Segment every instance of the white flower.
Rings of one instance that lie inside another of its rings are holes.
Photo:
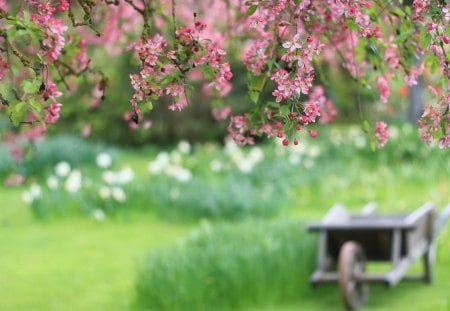
[[[248,173],[252,170],[254,166],[253,162],[249,159],[247,158],[243,158],[241,161],[236,163],[237,166],[240,171],[244,173]]]
[[[112,196],[117,202],[122,203],[126,201],[126,195],[123,189],[119,187],[113,187],[111,191],[111,194]]]
[[[48,177],[46,183],[47,181],[47,184],[48,188],[52,190],[56,190],[58,188],[59,182],[58,178],[56,176],[52,175]]]
[[[59,162],[55,167],[55,171],[56,175],[60,177],[64,177],[68,175],[70,173],[71,169],[71,168],[68,162],[62,161],[63,162]]]
[[[214,172],[218,172],[222,170],[223,169],[223,165],[221,161],[218,159],[214,159],[214,160],[210,162],[210,169]]]
[[[172,151],[170,155],[170,159],[173,164],[180,165],[182,161],[182,158],[180,153],[175,151]]]
[[[167,175],[172,177],[176,179],[181,182],[187,182],[191,180],[192,179],[192,175],[191,171],[182,167],[178,166],[170,166],[167,170]]]
[[[26,191],[22,193],[22,199],[24,202],[25,203],[29,205],[33,202],[34,199],[29,191]]]
[[[128,183],[132,181],[134,177],[134,171],[130,168],[127,167],[118,172],[116,180],[118,184],[124,184]]]
[[[400,135],[399,134],[399,129],[395,126],[390,126],[388,130],[389,134],[389,138],[393,140],[394,140],[398,139]]]
[[[106,171],[102,173],[102,177],[104,181],[108,184],[113,184],[115,181],[116,177],[114,173],[115,172],[110,171]]]
[[[105,182],[110,185],[115,184],[124,184],[128,183],[132,181],[134,177],[134,171],[130,168],[126,167],[119,171],[107,171],[103,172],[102,177]]]
[[[264,154],[261,148],[257,147],[253,147],[251,150],[249,155],[252,160],[255,164],[261,162],[264,158]]]
[[[182,182],[187,182],[191,180],[192,180],[192,174],[190,170],[186,169],[182,169],[178,175],[178,177],[177,179]]]
[[[190,153],[191,147],[191,146],[188,141],[182,140],[181,140],[178,145],[178,149],[182,154],[186,154]]]
[[[103,210],[99,209],[95,209],[92,214],[93,218],[97,221],[103,221],[105,218],[105,214]]]
[[[103,169],[110,167],[112,163],[112,158],[110,154],[106,153],[100,153],[96,158],[96,164],[101,168],[105,168]]]
[[[99,194],[100,198],[104,199],[102,200],[107,200],[111,195],[111,193],[110,188],[106,187],[107,186],[102,186],[99,190]]]
[[[40,197],[42,193],[41,188],[38,184],[33,184],[28,191],[22,193],[22,200],[27,204],[31,204],[34,200],[35,199]]]
[[[82,183],[82,181],[81,172],[78,170],[73,170],[68,177],[64,185],[67,192],[71,193],[75,193],[79,191],[81,187]]]
[[[148,167],[148,171],[152,174],[159,174],[163,171],[166,170],[169,165],[169,154],[166,152],[160,152],[157,156],[155,160],[149,163]]]
[[[33,199],[36,198],[40,197],[42,193],[41,188],[38,184],[35,184],[31,185],[29,192],[31,196]]]

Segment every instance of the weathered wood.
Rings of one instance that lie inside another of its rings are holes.
[[[372,215],[375,211],[377,207],[377,204],[373,202],[371,202],[367,204],[362,208],[361,215],[366,216]]]
[[[436,210],[436,208],[434,204],[430,202],[423,204],[419,209],[418,209],[406,216],[405,221],[408,224],[415,225],[417,221],[421,220],[427,214]]]
[[[347,241],[342,247],[339,256],[338,266],[339,268],[339,285],[343,301],[346,306],[347,310],[355,310],[364,304],[367,299],[368,293],[368,287],[367,283],[359,282],[356,277],[365,273],[366,263],[366,258],[363,250],[357,242],[353,241]]]
[[[427,247],[427,244],[424,240],[421,245],[417,245],[415,249],[411,251],[410,255],[402,258],[393,268],[386,276],[387,282],[390,287],[395,286],[405,275],[407,271],[413,262],[423,255]]]
[[[323,224],[329,224],[345,222],[349,221],[350,215],[347,210],[343,205],[339,204],[335,204],[329,211],[325,216],[322,221]]]
[[[395,229],[393,232],[391,250],[391,260],[394,265],[396,265],[399,263],[401,256],[401,242],[402,244],[401,237],[401,233],[400,229]]]
[[[314,272],[310,280],[310,281],[313,285],[317,285],[323,283],[334,283],[338,281],[338,276],[337,272],[329,272],[318,270]]]
[[[450,204],[446,206],[446,207],[440,214],[435,223],[434,228],[433,237],[439,233],[443,228],[446,224],[450,218]]]
[[[343,223],[324,224],[322,223],[311,224],[307,227],[310,231],[331,230],[346,230],[350,229],[359,231],[377,229],[383,230],[384,229],[404,229],[411,230],[415,228],[415,225],[406,223],[401,219],[391,219],[386,217],[382,218],[367,219],[363,219],[353,218],[347,222]]]

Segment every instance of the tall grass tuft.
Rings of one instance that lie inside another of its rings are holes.
[[[253,221],[237,224],[219,225],[213,228],[208,222],[178,245],[149,257],[139,272],[137,283],[137,296],[135,305],[137,310],[216,310],[236,308],[252,305],[258,305],[296,299],[307,291],[309,287],[308,279],[315,262],[315,238],[306,232],[305,228],[300,222],[293,220]]]

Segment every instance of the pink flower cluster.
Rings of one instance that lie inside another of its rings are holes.
[[[184,27],[178,28],[175,33],[175,43],[173,47],[169,46],[161,35],[157,34],[152,38],[141,38],[129,47],[134,50],[141,62],[140,73],[130,75],[131,82],[134,92],[131,104],[136,114],[141,115],[138,103],[147,100],[154,100],[164,96],[170,96],[175,100],[167,107],[171,110],[182,110],[187,106],[188,102],[186,91],[186,81],[189,73],[194,72],[200,69],[213,74],[204,77],[210,80],[208,87],[216,90],[218,95],[225,96],[231,88],[229,81],[232,76],[229,63],[224,61],[225,51],[212,43],[210,40],[203,38],[202,34],[207,25],[199,21],[195,21],[194,28]]]
[[[384,146],[387,142],[389,140],[389,136],[388,127],[386,123],[382,121],[377,121],[375,125],[375,132],[374,130],[375,137],[377,141],[377,147],[380,148],[384,147]]]
[[[419,129],[421,136],[422,140],[429,144],[435,140],[435,136],[440,136],[439,143],[439,147],[442,149],[450,148],[450,95],[442,97],[438,105],[439,106],[427,106],[419,120]]]
[[[254,144],[254,138],[250,135],[248,135],[249,128],[248,123],[248,115],[244,114],[245,115],[239,115],[231,116],[229,124],[227,129],[231,138],[238,144],[244,145],[247,144]]]
[[[53,18],[56,11],[56,9],[50,1],[40,0],[25,0],[28,4],[35,7],[37,12],[30,15],[31,20],[44,31],[45,36],[42,40],[42,49],[38,52],[43,58],[45,63],[53,63],[60,55],[65,45],[65,39],[64,35],[68,28],[65,21]],[[68,7],[63,0],[60,5],[60,9],[67,9]]]
[[[377,79],[378,88],[380,93],[380,96],[382,103],[387,103],[390,95],[390,90],[387,78],[384,76],[379,76]]]
[[[49,99],[53,102],[45,107],[46,112],[47,110],[44,120],[46,124],[52,124],[56,122],[60,117],[60,110],[63,104],[57,102],[56,98],[61,96],[62,94],[57,88],[56,84],[52,82],[47,82],[47,85],[42,85],[44,86],[43,90],[39,91],[39,92],[42,97],[44,101],[48,101]]]

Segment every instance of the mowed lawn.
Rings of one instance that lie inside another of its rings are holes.
[[[144,257],[150,252],[174,243],[189,232],[195,225],[169,223],[147,214],[105,221],[100,223],[89,219],[66,219],[48,222],[41,222],[33,219],[29,210],[20,200],[21,189],[1,188],[0,196],[0,310],[126,310],[131,308],[134,296],[134,282],[138,267]],[[371,286],[368,304],[361,310],[450,311],[450,230],[448,226],[441,234],[438,241],[438,253],[436,265],[436,279],[432,287],[422,283],[403,283],[390,290],[380,286]],[[256,307],[252,310],[343,310],[337,285],[329,285],[310,290],[307,295],[301,297],[296,301]],[[356,195],[349,192],[341,197],[327,197],[322,195],[318,201],[323,207],[305,210],[301,208],[293,208],[293,217],[301,217],[306,214],[309,219],[321,217],[329,207],[329,203],[341,200],[345,202],[354,196],[355,206],[361,199]],[[402,195],[405,200],[401,207],[411,201],[415,203],[421,195],[425,201],[437,195],[432,192],[433,185],[423,186],[407,198],[402,185],[392,190]],[[448,180],[444,179],[438,181],[437,197],[442,204],[447,196]],[[310,205],[315,195],[303,189],[303,195],[298,198],[299,206]],[[369,189],[378,193],[380,189]],[[390,202],[389,196],[385,201]],[[421,268],[416,265],[415,270]]]
[[[144,215],[132,220],[116,220],[99,223],[86,219],[54,221],[50,223],[44,223],[33,220],[27,208],[20,200],[19,191],[1,190],[0,231],[0,310],[128,310],[134,296],[134,284],[136,267],[151,249],[172,243],[178,238],[186,234],[192,227],[178,224],[174,225]]]

